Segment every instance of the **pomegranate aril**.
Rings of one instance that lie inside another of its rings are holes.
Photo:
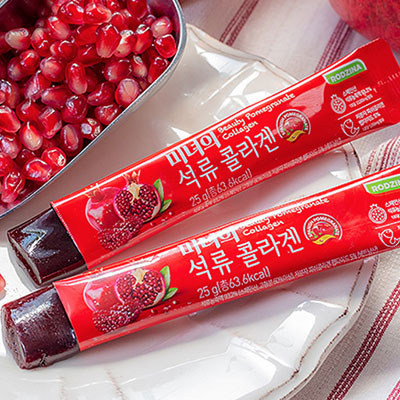
[[[7,70],[7,74],[10,79],[14,81],[19,81],[26,77],[26,73],[23,70],[20,59],[17,57],[13,57],[8,63]]]
[[[121,112],[121,109],[117,104],[113,103],[114,104],[103,106],[99,106],[94,109],[96,119],[105,125],[109,125]]]
[[[140,56],[134,55],[131,61],[132,69],[132,73],[135,77],[143,79],[147,77],[148,71],[147,65],[145,64],[143,60]]]
[[[141,54],[151,47],[153,41],[153,37],[151,29],[147,25],[143,24],[140,24],[136,30],[136,34],[137,40],[133,50],[136,54]]]
[[[29,79],[25,85],[25,89],[24,93],[26,98],[34,100],[38,100],[41,96],[44,90],[50,87],[51,83],[48,79],[47,80],[39,70],[38,72],[37,72]]]
[[[43,151],[49,148],[56,147],[58,146],[58,143],[57,136],[54,137],[50,139],[48,139],[45,138],[44,137],[42,146],[40,150],[40,153],[43,153]],[[39,156],[39,154],[36,155]],[[38,153],[37,151],[36,153]]]
[[[141,19],[147,15],[148,13],[147,1],[145,0],[127,0],[126,3],[127,8],[130,12],[131,14],[140,19]]]
[[[36,157],[35,153],[25,148],[22,148],[15,160],[16,163],[21,167],[22,167],[30,160]]]
[[[128,29],[128,22],[126,17],[124,13],[117,11],[119,12],[114,12],[110,21],[110,24],[114,25],[119,31],[122,31]]]
[[[60,112],[52,107],[47,106],[42,109],[38,117],[39,126],[42,133],[43,137],[47,139],[51,139],[60,130],[62,126],[62,122]]]
[[[26,75],[30,75],[33,74],[36,70],[40,62],[40,57],[38,53],[34,50],[31,49],[23,51],[19,56],[22,72]]]
[[[12,48],[20,51],[28,49],[30,46],[30,33],[28,29],[24,28],[17,28],[9,31],[5,34],[5,40],[8,45]]]
[[[7,154],[13,159],[17,158],[22,148],[22,146],[17,135],[13,133],[9,133],[3,132],[0,135],[0,151]]]
[[[112,12],[114,13],[119,11],[122,8],[121,5],[118,0],[106,0],[105,4],[108,9]]]
[[[7,43],[5,39],[6,32],[0,32],[0,54],[3,54],[9,51],[10,50],[10,46]]]
[[[112,16],[112,12],[105,5],[95,2],[91,2],[86,5],[85,9],[84,20],[87,24],[91,24],[100,25],[109,22]]]
[[[73,156],[79,153],[83,146],[83,140],[82,135],[80,131],[79,126],[70,124],[63,127],[60,133],[59,138],[59,142],[60,146],[65,152],[69,156]]]
[[[26,100],[19,104],[18,105],[16,109],[16,113],[19,119],[24,122],[29,121],[37,121],[38,119],[39,114],[41,110],[41,107],[32,100],[30,99],[26,99]]]
[[[165,58],[169,58],[173,57],[176,53],[177,49],[176,47],[176,43],[174,37],[170,34],[160,37],[155,40],[155,47],[158,52],[161,56]]]
[[[98,26],[96,25],[81,25],[74,31],[73,36],[74,39],[76,44],[80,45],[91,44],[96,42],[96,34]]]
[[[98,84],[100,80],[99,76],[97,74],[94,70],[90,68],[86,68],[86,77],[88,85],[87,92],[91,92],[95,89]]]
[[[42,145],[43,141],[43,137],[38,129],[33,122],[27,121],[21,128],[19,132],[20,140],[23,146],[29,150],[34,151],[39,150]]]
[[[121,59],[119,60],[114,60],[110,61],[105,65],[104,72],[104,76],[106,80],[113,83],[117,83],[123,79],[129,77],[132,73],[132,67],[130,61],[126,59]]]
[[[64,152],[58,147],[50,147],[46,149],[42,153],[41,157],[44,161],[52,167],[53,174],[57,172],[65,166],[67,162],[67,158]]]
[[[66,78],[68,86],[71,91],[76,94],[84,94],[87,90],[87,84],[85,67],[81,63],[73,62],[67,65],[66,72]]]
[[[44,77],[50,81],[54,82],[58,82],[64,80],[65,76],[65,61],[59,58],[52,56],[43,59],[40,63],[40,68],[42,73]]]
[[[119,58],[123,58],[129,55],[132,51],[136,43],[136,34],[131,30],[122,30],[124,31],[120,32],[121,38],[118,46],[114,54],[114,56]]]
[[[146,25],[150,27],[151,29],[152,24],[155,22],[156,18],[153,14],[150,14],[148,15],[144,18],[142,22]]]
[[[86,98],[81,95],[75,95],[68,98],[62,111],[62,118],[65,122],[70,123],[78,123],[82,121],[86,116],[88,108]]]
[[[161,37],[172,33],[173,29],[173,25],[171,19],[166,16],[162,16],[154,21],[151,26],[152,33],[155,38]]]
[[[3,103],[13,109],[15,109],[20,100],[20,89],[17,83],[10,81],[4,80],[0,80],[0,98],[3,93],[4,95],[4,99]]]
[[[69,35],[70,37],[71,31],[69,25],[61,20],[59,17],[55,16],[51,16],[49,17],[48,17],[46,22],[46,26],[51,37],[57,40],[63,40],[68,39]]]
[[[128,28],[134,31],[138,28],[137,27],[141,24],[141,21],[130,13],[127,9],[122,9],[121,12],[125,17],[128,25]]]
[[[98,55],[103,58],[110,58],[114,53],[118,47],[121,39],[121,36],[117,28],[111,24],[106,24],[100,26],[97,31],[97,35],[98,35],[96,43],[96,50]]]
[[[152,83],[165,71],[169,64],[167,60],[161,57],[157,57],[151,64],[149,68],[149,71],[147,79],[150,84]]]
[[[1,195],[1,200],[5,203],[10,203],[14,202],[24,187],[25,183],[25,178],[21,172],[17,170],[13,170],[4,177],[3,184],[3,189]]]
[[[1,104],[0,109],[0,129],[4,130],[5,132],[9,132],[13,133],[17,132],[20,128],[21,124],[15,113],[10,107]]]
[[[137,98],[140,93],[140,87],[136,80],[129,78],[121,80],[115,92],[115,99],[117,103],[126,108]]]
[[[103,82],[96,86],[95,90],[88,95],[87,100],[88,104],[92,106],[108,105],[114,103],[114,95],[115,87],[112,83],[108,82]]]
[[[41,57],[47,57],[51,55],[50,48],[51,45],[53,41],[50,37],[46,30],[44,28],[38,27],[32,32],[31,41],[32,46],[38,53]]]
[[[152,46],[144,52],[141,56],[144,62],[149,66],[155,59],[155,58],[160,56],[155,47],[153,43]]]
[[[52,170],[51,166],[44,161],[39,158],[33,158],[26,163],[23,168],[22,172],[26,179],[39,182],[46,182],[50,179],[52,174]]]
[[[15,164],[12,159],[8,154],[1,152],[0,153],[0,176],[4,176],[6,175],[16,168]]]
[[[92,140],[96,138],[102,131],[102,126],[99,121],[93,118],[88,118],[84,119],[80,126],[80,130],[82,135],[84,139]]]
[[[64,22],[68,24],[76,24],[78,25],[84,23],[84,8],[82,7],[74,1],[68,1],[63,3],[59,9],[57,13],[58,17]]]
[[[80,63],[85,67],[92,66],[99,63],[102,60],[97,53],[96,46],[93,44],[88,44],[78,48],[78,52],[75,61],[79,62]]]
[[[54,43],[50,46],[50,51],[53,56],[69,61],[73,60],[77,53],[77,46],[73,43],[67,40],[62,40],[64,41],[58,41]]]
[[[59,86],[51,87],[42,92],[41,100],[43,104],[59,109],[63,108],[68,97],[72,96],[72,92],[64,85]]]
[[[0,79],[3,79],[7,77],[7,70],[6,63],[4,59],[0,57]]]

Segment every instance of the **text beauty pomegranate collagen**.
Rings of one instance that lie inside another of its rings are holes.
[[[51,287],[42,289],[5,305],[2,310],[2,323],[6,343],[21,369],[48,365],[80,351],[147,327],[238,298],[400,246],[399,206],[400,200],[400,165],[335,188],[254,215],[133,258],[54,283]]]
[[[398,122],[400,118],[400,102],[399,91],[400,69],[388,45],[381,39],[359,49],[327,68],[265,100],[261,101],[194,135],[73,194],[53,202],[50,209],[8,232],[8,237],[19,264],[26,269],[36,283],[41,284],[74,272],[85,266],[90,269],[119,252],[192,215],[277,174],[357,138]]]

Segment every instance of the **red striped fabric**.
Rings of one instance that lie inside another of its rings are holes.
[[[392,391],[387,398],[387,400],[400,400],[400,379],[395,386]]]

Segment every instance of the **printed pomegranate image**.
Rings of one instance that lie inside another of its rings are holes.
[[[336,95],[332,95],[331,98],[331,107],[334,112],[338,114],[341,114],[345,112],[346,110],[346,104],[344,100]]]
[[[112,1],[104,0],[77,1],[73,0],[48,0],[39,12],[40,17],[33,26],[16,28],[0,34],[0,185],[5,188],[1,194],[0,207],[6,209],[12,207],[55,175],[109,124],[164,72],[177,52],[174,23],[166,15],[155,15],[145,0]],[[138,191],[136,206],[144,221],[154,218],[161,206],[156,193],[144,185]],[[92,226],[97,230],[110,228],[118,220],[94,204],[89,212]],[[95,197],[92,203],[99,203],[103,201]],[[107,199],[112,194],[104,194]]]
[[[316,239],[322,236],[327,235],[335,236],[336,232],[335,228],[330,224],[329,223],[324,221],[321,221],[316,223],[313,227],[312,232],[314,236]]]
[[[387,219],[387,214],[385,210],[381,207],[380,207],[376,204],[374,204],[369,207],[371,207],[369,212],[368,215],[371,221],[377,224],[381,224],[385,222]]]
[[[98,331],[105,333],[121,328],[135,321],[144,309],[153,307],[157,305],[161,302],[169,299],[175,295],[178,289],[176,288],[170,288],[170,271],[168,265],[159,272],[154,270],[143,268],[137,268],[129,272],[116,277],[90,282],[86,285],[84,292],[84,300],[89,309],[93,311],[93,323]]]
[[[172,202],[171,200],[164,200],[164,190],[160,178],[153,185],[146,183],[140,183],[138,174],[134,172],[131,176],[126,176],[126,186],[121,189],[110,187],[111,188],[94,189],[86,206],[86,217],[91,226],[96,230],[98,239],[103,248],[112,251],[126,244],[139,233],[144,223],[153,219],[158,215],[168,209]]]
[[[293,133],[297,131],[302,131],[300,132],[304,133],[304,122],[298,117],[291,117],[285,121],[284,126],[284,131],[287,136],[289,136],[293,134]]]

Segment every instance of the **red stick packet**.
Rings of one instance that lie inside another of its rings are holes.
[[[73,328],[81,350],[85,349],[144,328],[241,297],[347,263],[380,253],[400,246],[400,165],[372,175],[231,223],[145,254],[64,280],[58,281],[54,285]]]

